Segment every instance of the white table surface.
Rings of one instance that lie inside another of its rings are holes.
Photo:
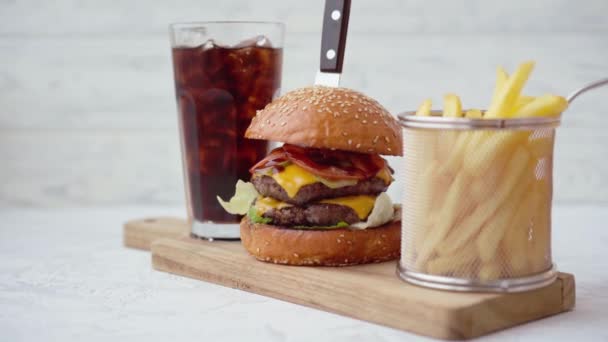
[[[430,340],[420,336],[248,293],[151,270],[149,253],[125,248],[122,244],[122,223],[129,219],[150,215],[167,214],[181,216],[183,211],[177,208],[124,207],[78,209],[0,209],[0,333],[2,341],[49,341],[74,340],[99,341],[140,340],[144,338],[148,341],[188,340],[207,341],[381,341]],[[496,333],[478,340],[531,341],[535,340],[608,341],[608,206],[573,206],[557,205],[554,210],[554,257],[559,269],[576,274],[577,303],[574,311]]]

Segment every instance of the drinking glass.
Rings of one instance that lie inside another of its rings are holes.
[[[269,147],[267,141],[244,138],[244,134],[257,110],[261,110],[279,94],[281,83],[284,25],[276,22],[226,22],[213,22],[178,23],[170,25],[170,33],[184,177],[188,215],[192,236],[210,239],[239,239],[239,217],[226,212],[218,203],[217,196],[227,200],[232,196],[238,179],[248,180],[250,167],[265,156]]]

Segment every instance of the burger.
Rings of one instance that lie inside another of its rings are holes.
[[[399,257],[400,237],[400,207],[393,205],[386,191],[393,180],[393,171],[381,155],[402,155],[402,135],[398,122],[376,101],[359,92],[344,88],[313,86],[292,91],[278,98],[256,114],[245,134],[246,138],[283,142],[282,146],[275,149],[250,169],[251,181],[237,183],[235,196],[228,202],[218,199],[225,209],[231,213],[245,215],[240,224],[241,241],[246,250],[257,259],[278,264],[340,266],[386,261]]]

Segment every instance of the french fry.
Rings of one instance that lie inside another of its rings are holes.
[[[551,156],[554,144],[554,133],[553,129],[540,129],[542,130],[537,130],[530,136],[530,140],[528,144],[528,148],[532,155],[537,159]]]
[[[536,182],[535,192],[537,197],[536,210],[533,217],[532,243],[531,250],[528,255],[531,266],[532,272],[536,273],[541,272],[547,269],[551,266],[550,232],[551,222],[551,183],[546,179],[542,179]]]
[[[511,193],[504,204],[499,209],[495,215],[487,221],[478,236],[475,242],[479,253],[480,259],[485,262],[490,262],[495,256],[499,245],[507,229],[511,227],[513,217],[517,217],[520,212],[518,206],[523,206],[524,210],[529,207],[534,199],[524,196],[528,188],[529,181],[524,180],[525,184],[521,184],[517,185],[515,190]],[[529,178],[529,176],[524,175],[524,178]]]
[[[470,140],[472,136],[480,132],[472,132],[461,131],[457,132],[443,132],[446,133],[450,133],[459,134],[454,145],[442,144],[443,148],[450,152],[442,154],[448,158],[443,157],[444,162],[440,168],[440,173],[443,174],[455,173],[455,170],[459,170],[461,166]]]
[[[500,155],[514,145],[528,137],[525,131],[511,134],[506,134],[499,132],[478,132],[471,140],[467,146],[467,150],[464,154],[466,158],[464,164],[467,168],[469,172],[485,172],[485,168],[491,165],[492,158]],[[511,117],[516,102],[520,96],[521,91],[531,72],[534,66],[534,62],[527,62],[520,65],[515,73],[508,80],[493,100],[489,108],[485,113],[484,118],[488,118]],[[478,145],[480,149],[474,150]]]
[[[520,95],[516,102],[514,110],[514,113],[517,113],[521,108],[530,103],[533,101],[534,101],[535,97],[532,96]]]
[[[425,240],[428,233],[432,228],[435,224],[435,220],[431,217],[426,223],[422,225],[415,228],[414,229],[415,231],[414,236],[414,251],[415,251],[417,255],[419,255],[421,250],[422,250],[424,243]]]
[[[471,109],[466,111],[464,116],[467,118],[472,119],[479,119],[483,118],[482,112],[478,109]]]
[[[444,112],[443,117],[463,117],[462,107],[460,99],[457,95],[453,94],[446,94],[444,97]]]
[[[462,208],[460,204],[466,188],[470,181],[466,175],[461,173],[454,181],[447,193],[442,207],[436,219],[437,223],[436,225],[432,227],[426,235],[417,258],[416,264],[420,267],[429,259],[438,243],[444,239],[455,220],[461,212]]]
[[[520,204],[517,209],[516,214],[513,218],[508,229],[502,237],[502,245],[506,253],[507,260],[510,266],[511,271],[515,276],[519,276],[531,273],[530,264],[527,259],[531,249],[531,245],[529,241],[529,235],[530,223],[538,208],[538,205],[542,199],[536,191],[532,191]]]
[[[430,214],[434,198],[436,198],[435,193],[436,172],[438,168],[439,162],[435,161],[430,162],[432,163],[428,163],[427,167],[420,178],[417,188],[419,192],[415,195],[419,200],[418,208],[413,214],[415,215],[414,219],[415,239],[414,237],[415,244],[415,248],[418,253],[421,248],[422,240],[427,232],[432,226],[429,221],[432,217]]]
[[[464,249],[456,255],[452,257],[438,257],[428,261],[426,265],[426,271],[431,274],[438,275],[447,275],[448,272],[458,272],[459,269],[463,273],[467,273],[468,269],[466,269],[466,266],[470,265],[475,259],[477,255],[474,249]]]
[[[415,157],[419,164],[413,168],[418,174],[415,210],[418,214],[408,217],[416,222],[410,231],[410,239],[404,240],[410,250],[404,253],[404,257],[414,270],[431,274],[476,279],[488,281],[508,277],[524,276],[544,271],[550,266],[551,161],[554,141],[554,128],[532,130],[473,130],[463,131],[449,130],[437,131],[433,138],[424,140],[423,156]],[[496,83],[491,103],[485,113],[475,109],[463,111],[459,97],[451,93],[444,96],[443,116],[452,118],[463,117],[471,119],[501,119],[557,116],[567,108],[567,102],[563,97],[551,95],[535,97],[523,95],[522,90],[534,67],[533,61],[521,64],[510,77],[503,68],[497,68]],[[417,115],[431,115],[431,101],[426,99],[418,110]]]
[[[444,106],[443,115],[444,117],[457,118],[462,117],[463,115],[462,107],[460,99],[457,95],[451,94],[446,94],[444,97]],[[441,156],[449,156],[452,150],[454,145],[458,139],[461,132],[455,131],[444,131],[442,135],[442,139],[438,142],[441,144],[440,150],[441,152]]]
[[[482,175],[486,173],[491,166],[495,163],[496,159],[500,158],[523,143],[529,136],[529,132],[525,131],[501,132],[502,131],[490,132],[483,131],[474,133],[467,146],[467,149],[464,155],[463,166],[466,171],[473,175]]]
[[[430,116],[431,114],[432,103],[431,99],[425,99],[418,109],[416,113],[416,116]]]
[[[493,196],[481,204],[453,230],[449,234],[440,244],[435,244],[438,254],[443,255],[447,255],[452,254],[464,246],[475,234],[479,232],[483,224],[492,216],[499,206],[503,204],[518,182],[532,172],[533,166],[529,164],[530,156],[526,149],[520,146],[506,165],[504,180],[498,186],[495,191]]]
[[[508,158],[498,158],[488,170],[484,174],[482,178],[478,178],[473,181],[470,187],[470,200],[476,203],[481,203],[493,195],[498,185],[501,181],[504,173],[506,163],[508,162]]]
[[[506,137],[498,132],[493,132],[482,131],[471,134],[467,142],[458,141],[454,144],[460,149],[454,149],[454,160],[449,160],[445,168],[449,170],[459,166],[455,160],[460,160],[463,156],[466,158],[463,163],[469,172],[472,174],[479,168],[484,168],[491,164],[493,157],[501,153],[501,148]],[[508,117],[520,95],[521,91],[533,68],[534,64],[532,61],[521,64],[513,76],[509,79],[504,69],[499,67],[497,71],[497,77],[496,86],[491,104],[483,118],[489,118]],[[523,140],[526,136],[524,132],[520,135]],[[513,145],[508,145],[503,148],[507,149]],[[478,171],[484,173],[487,170],[483,169]],[[486,144],[486,140],[491,141]],[[514,145],[518,141],[513,141]],[[481,150],[476,149],[481,146]]]
[[[489,166],[493,164],[493,159],[503,154],[514,146],[521,144],[531,135],[527,132],[523,131],[521,132],[504,133],[494,132],[484,132],[472,138],[467,147],[467,153],[463,164],[469,172],[477,172],[484,173]],[[547,95],[536,98],[517,112],[514,117],[545,117],[559,115],[567,106],[567,102],[563,97]],[[473,152],[472,148],[473,145],[479,146]],[[552,140],[545,140],[544,142],[552,144]]]
[[[534,62],[525,62],[519,66],[515,73],[510,77],[490,105],[484,117],[489,118],[510,117],[512,113],[512,110],[526,82],[534,67]]]
[[[560,114],[568,107],[568,103],[566,99],[560,96],[550,95],[544,95],[536,98],[524,106],[515,113],[514,117],[545,117],[556,116]]]
[[[497,101],[500,94],[509,77],[507,73],[504,69],[504,68],[500,66],[497,68],[496,75],[496,82],[495,87],[492,98],[491,103],[493,103]]]
[[[501,265],[496,261],[492,260],[492,261],[485,262],[481,267],[479,271],[478,277],[480,280],[487,281],[499,279],[501,274]]]

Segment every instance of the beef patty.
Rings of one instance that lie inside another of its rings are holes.
[[[292,206],[279,209],[270,209],[261,216],[272,219],[272,224],[279,226],[334,226],[341,222],[345,222],[349,224],[355,223],[361,221],[354,210],[349,207],[336,204],[322,203],[316,203],[303,206]]]
[[[258,192],[262,195],[267,197],[271,197],[284,202],[297,205],[303,205],[309,202],[328,198],[332,198],[356,195],[376,195],[387,190],[388,186],[381,178],[372,178],[367,180],[361,181],[354,185],[332,189],[320,182],[303,186],[297,193],[294,198],[290,198],[285,191],[272,177],[264,175],[253,177],[251,181]]]

